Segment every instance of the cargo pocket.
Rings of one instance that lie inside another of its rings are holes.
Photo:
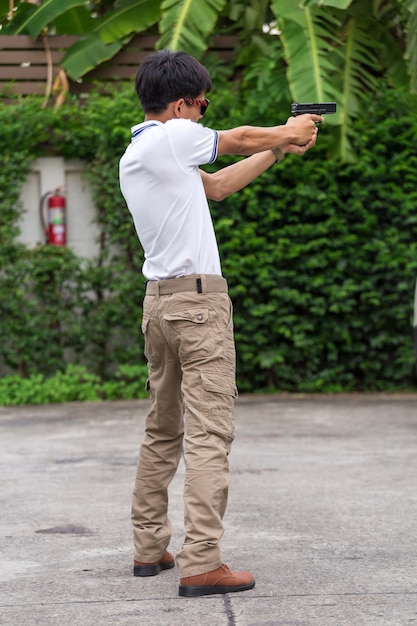
[[[165,332],[169,334],[174,342],[178,342],[178,354],[183,365],[187,364],[212,354],[215,347],[215,339],[213,334],[209,311],[207,307],[194,308],[164,314],[163,319]]]
[[[149,321],[149,317],[144,316],[141,323],[141,331],[144,337],[144,353],[145,357],[149,362],[149,347],[147,338],[146,333]]]
[[[234,401],[237,396],[237,389],[235,384],[227,380],[227,376],[221,372],[205,372],[201,374],[203,414],[206,422],[206,431],[212,433],[223,439],[229,447],[234,438]]]
[[[180,322],[184,321],[189,322],[196,324],[203,324],[207,321],[209,317],[208,308],[203,307],[198,309],[178,311],[178,312],[164,314],[163,319],[169,321]]]
[[[143,335],[145,335],[149,321],[149,317],[145,317],[145,315],[142,319],[141,326],[141,331]]]

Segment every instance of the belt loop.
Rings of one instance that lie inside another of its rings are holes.
[[[160,283],[159,281],[155,281],[155,297],[158,298],[160,297]]]

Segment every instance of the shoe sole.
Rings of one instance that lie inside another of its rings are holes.
[[[188,597],[197,597],[206,595],[221,594],[226,594],[232,592],[237,592],[249,590],[255,587],[255,579],[250,583],[245,585],[235,586],[201,586],[179,585],[179,596]]]
[[[175,566],[175,562],[174,561],[164,564],[154,564],[146,565],[134,566],[133,571],[133,575],[137,577],[143,577],[154,576],[158,574],[163,570],[171,569]]]

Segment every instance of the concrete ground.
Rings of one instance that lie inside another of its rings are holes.
[[[121,626],[135,624],[143,626],[276,626],[280,625],[315,626],[401,626],[417,623],[417,395],[377,395],[241,397],[236,404],[237,435],[231,456],[231,487],[222,546],[223,559],[233,569],[250,569],[256,577],[256,588],[247,592],[187,599],[178,597],[178,573],[175,568],[150,579],[132,577],[132,550],[129,511],[138,448],[149,401],[71,404],[34,407],[0,408],[0,624],[10,626]],[[182,486],[184,471],[182,466],[171,487],[170,513],[173,526],[172,551],[178,551],[182,540]]]

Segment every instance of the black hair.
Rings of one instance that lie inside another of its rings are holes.
[[[201,93],[210,91],[212,84],[209,72],[200,62],[186,52],[178,51],[163,50],[146,56],[140,65],[136,75],[135,88],[144,112],[161,113],[166,109],[169,103],[184,97],[197,98]]]

